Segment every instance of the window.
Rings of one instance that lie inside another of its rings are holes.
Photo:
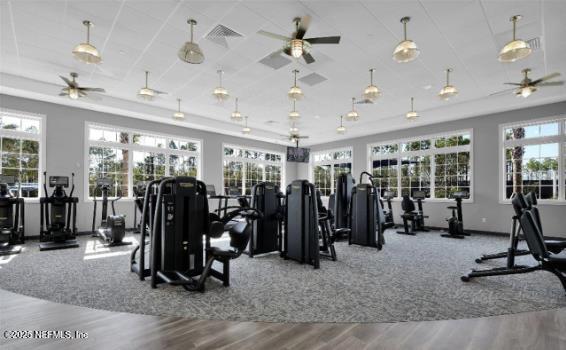
[[[334,193],[335,181],[338,176],[343,173],[351,173],[352,169],[352,158],[353,153],[352,149],[341,149],[337,150],[321,151],[313,154],[311,168],[312,174],[311,178],[316,188],[320,190],[322,196],[328,196],[333,193]]]
[[[501,126],[503,179],[502,200],[509,200],[514,192],[528,193],[532,191],[536,192],[539,199],[557,202],[566,202],[566,172],[565,168],[566,140],[566,117],[551,120],[530,122],[519,124]]]
[[[408,140],[390,141],[368,146],[369,160],[369,166],[375,182],[382,195],[386,191],[391,191],[397,198],[406,195],[412,196],[413,191],[424,191],[428,198],[444,199],[450,198],[453,193],[459,191],[466,191],[472,194],[471,183],[471,131],[451,132],[453,133],[427,136]]]
[[[89,191],[89,196],[92,197],[94,192],[96,179],[102,177],[108,177],[112,179],[114,184],[111,196],[132,197],[132,186],[137,182],[158,179],[165,176],[188,176],[199,177],[201,141],[182,139],[176,136],[158,135],[148,132],[130,130],[123,128],[87,123],[86,128],[87,135],[88,165],[89,172],[86,180]]]
[[[223,185],[225,194],[251,194],[252,187],[261,182],[267,181],[272,182],[278,186],[282,187],[284,178],[284,167],[283,154],[269,151],[247,149],[237,146],[225,145],[223,148],[224,155],[223,164]]]
[[[14,195],[20,187],[19,196],[26,198],[38,198],[40,195],[40,189],[43,180],[41,174],[42,170],[43,138],[42,132],[43,128],[43,117],[30,115],[25,113],[0,109],[0,154],[1,160],[0,169],[0,173],[4,175],[14,176],[17,182],[13,184],[8,184]]]

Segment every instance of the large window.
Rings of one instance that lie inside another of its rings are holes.
[[[566,118],[558,118],[553,120],[540,121],[502,126],[500,136],[502,141],[503,179],[502,199],[509,199],[515,191],[525,193],[534,191],[539,199],[555,202],[566,202],[566,196],[566,163]]]
[[[389,141],[368,146],[369,158],[369,168],[374,177],[374,180],[382,195],[386,191],[392,191],[397,198],[406,195],[412,196],[414,191],[424,191],[428,198],[447,199],[456,191],[468,191],[472,196],[471,179],[471,156],[472,148],[471,131],[462,131],[416,138],[407,140]]]
[[[199,177],[201,141],[183,139],[177,136],[159,135],[153,133],[95,124],[87,124],[86,128],[87,134],[88,166],[89,172],[86,180],[89,190],[89,196],[92,197],[95,187],[96,178],[105,177],[111,178],[114,184],[111,196],[132,197],[132,186],[140,181],[147,181],[167,176],[190,176]]]
[[[334,193],[335,179],[342,173],[352,173],[352,155],[353,153],[351,149],[340,149],[338,150],[321,151],[313,153],[312,158],[312,180],[316,188],[320,190],[322,196],[328,196],[332,193]]]
[[[29,115],[25,113],[0,109],[0,155],[1,159],[0,170],[1,174],[15,177],[17,183],[9,184],[8,185],[14,195],[20,187],[20,196],[26,198],[35,198],[39,197],[43,179],[41,175],[42,167],[42,134],[43,130],[42,123],[42,117]]]
[[[226,145],[223,148],[223,185],[225,194],[251,194],[252,187],[258,183],[265,181],[269,181],[281,187],[283,186],[284,172],[284,167],[283,154],[275,152],[250,149],[246,149],[238,146]]]

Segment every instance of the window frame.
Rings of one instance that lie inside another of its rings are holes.
[[[353,177],[354,163],[354,151],[353,146],[348,146],[346,147],[337,147],[339,148],[328,149],[312,152],[310,156],[309,169],[309,181],[314,184],[314,170],[315,166],[321,166],[326,165],[330,166],[330,182],[331,186],[330,188],[331,194],[335,192],[335,180],[336,182],[335,174],[334,165],[339,164],[347,163],[351,163],[352,175]],[[351,157],[346,159],[333,159],[325,161],[315,161],[315,156],[319,154],[327,154],[332,153],[341,152],[343,151],[347,151],[351,152]],[[327,198],[329,196],[322,196],[323,198]]]
[[[401,185],[402,177],[401,173],[402,157],[425,156],[430,155],[430,189],[431,197],[425,201],[442,203],[445,202],[453,202],[455,199],[447,198],[434,198],[435,189],[436,167],[435,155],[442,154],[469,152],[470,171],[469,180],[469,199],[463,199],[463,203],[474,203],[474,128],[462,129],[431,134],[414,136],[397,139],[391,139],[372,143],[368,143],[366,148],[367,172],[372,173],[373,160],[378,159],[373,157],[372,152],[372,148],[378,146],[385,145],[398,144],[398,151],[390,155],[396,158],[398,163],[397,178],[397,197],[392,199],[399,202],[402,198],[401,194],[403,188]],[[437,148],[434,141],[436,138],[457,136],[461,134],[469,134],[471,144],[467,145]],[[410,151],[403,152],[401,144],[406,143],[425,140],[431,140],[430,148],[426,150]]]
[[[38,165],[38,197],[19,197],[24,199],[24,202],[31,203],[39,203],[41,197],[45,195],[43,188],[44,179],[43,174],[46,168],[45,166],[46,152],[46,115],[0,107],[0,114],[22,119],[30,119],[39,121],[40,127],[39,134],[26,133],[21,131],[17,131],[6,129],[0,129],[0,136],[5,136],[17,138],[21,140],[25,139],[28,140],[38,141],[39,145],[39,150],[38,154],[39,158]]]
[[[176,155],[195,156],[197,160],[196,164],[197,174],[196,178],[201,181],[202,173],[203,140],[195,138],[188,138],[184,136],[156,132],[106,124],[95,122],[85,121],[84,134],[85,145],[84,150],[84,177],[83,181],[84,189],[84,202],[92,202],[93,200],[89,192],[90,158],[90,147],[100,147],[121,149],[125,149],[129,151],[128,158],[128,196],[121,199],[125,201],[130,201],[134,200],[133,192],[134,166],[134,152],[151,152],[164,154],[166,158],[165,171],[165,177],[170,175],[169,155]],[[91,128],[107,130],[114,132],[122,132],[128,134],[128,143],[122,143],[110,141],[106,141],[90,140],[89,133]],[[151,136],[165,138],[166,147],[162,148],[140,145],[133,142],[133,134],[142,134],[146,136]],[[197,151],[179,150],[170,149],[168,146],[170,140],[178,140],[197,144]],[[117,197],[108,197],[112,199]]]
[[[566,164],[565,160],[566,154],[566,114],[555,116],[501,124],[499,126],[499,197],[499,204],[511,204],[511,199],[506,199],[506,174],[505,151],[507,147],[517,145],[536,145],[558,143],[558,199],[538,199],[538,204],[551,205],[566,205],[566,173]],[[558,122],[558,135],[550,136],[543,136],[528,138],[521,140],[506,140],[505,129],[510,128],[525,127],[547,123]]]
[[[230,143],[222,143],[221,147],[222,157],[221,164],[222,170],[222,181],[219,193],[224,194],[224,186],[225,182],[224,173],[224,162],[227,160],[242,163],[242,195],[246,195],[246,169],[247,171],[246,163],[252,163],[264,165],[262,176],[262,182],[266,181],[266,175],[265,166],[270,165],[279,165],[281,168],[281,180],[280,187],[281,191],[284,191],[284,187],[286,183],[286,154],[283,152],[247,146]],[[225,148],[236,148],[249,151],[268,153],[278,155],[282,158],[280,163],[272,161],[253,159],[243,157],[231,156],[225,155]]]

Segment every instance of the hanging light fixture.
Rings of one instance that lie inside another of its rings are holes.
[[[295,122],[292,122],[292,124],[289,130],[291,134],[298,134],[299,132],[298,126],[297,128]]]
[[[292,39],[290,42],[291,55],[295,58],[300,58],[303,54],[303,40],[299,39]]]
[[[99,64],[102,60],[101,56],[97,48],[90,44],[90,28],[94,24],[88,20],[84,20],[82,23],[87,29],[87,34],[86,43],[82,43],[78,45],[74,48],[72,52],[75,58],[85,63],[90,64]]]
[[[154,90],[149,88],[148,85],[148,79],[149,71],[145,71],[145,86],[138,91],[138,97],[146,101],[152,101],[155,96],[155,92]]]
[[[353,97],[352,100],[352,109],[351,111],[347,113],[346,118],[347,121],[358,121],[359,119],[359,115],[357,111],[355,109],[355,97]]]
[[[298,111],[296,111],[296,100],[293,100],[293,108],[291,112],[289,112],[289,119],[293,121],[295,121],[299,119],[300,117],[300,115]]]
[[[414,110],[414,99],[415,98],[411,97],[411,109],[410,111],[406,113],[406,118],[409,120],[415,120],[419,117],[418,113]]]
[[[448,68],[447,70],[446,68],[446,84],[441,90],[438,95],[441,99],[445,100],[449,100],[450,98],[455,97],[458,95],[458,90],[452,85],[450,85],[449,81],[449,77],[450,73],[454,70],[452,68]]]
[[[181,99],[179,98],[177,99],[178,105],[178,109],[173,115],[174,118],[177,119],[184,119],[185,115],[181,110],[181,105],[180,107],[181,101]]]
[[[222,86],[222,78],[223,72],[222,70],[218,70],[217,72],[219,76],[219,86],[214,89],[213,94],[218,101],[218,102],[222,102],[228,99],[229,97],[228,91]]]
[[[373,68],[369,70],[370,72],[370,85],[365,88],[363,95],[364,99],[372,101],[372,102],[376,100],[381,94],[381,92],[378,87],[373,84],[373,74],[375,70],[374,68]]]
[[[192,64],[201,64],[204,60],[204,56],[198,44],[193,42],[193,28],[197,23],[197,21],[193,19],[188,19],[187,23],[190,25],[190,42],[185,42],[178,52],[178,57],[183,61]]]
[[[525,41],[520,39],[516,39],[516,22],[522,18],[521,14],[510,17],[510,20],[513,24],[513,34],[512,41],[508,42],[501,50],[499,54],[498,58],[500,62],[509,63],[525,58],[531,54],[532,50],[529,44]]]
[[[297,85],[297,73],[299,73],[299,71],[295,69],[294,71],[293,69],[294,77],[294,84],[290,89],[288,93],[289,98],[293,100],[298,100],[302,99],[304,95],[303,94],[302,89],[298,86]]]
[[[249,116],[246,116],[244,117],[245,125],[242,129],[242,133],[245,134],[249,134],[251,132],[251,128],[249,128],[247,123],[248,117]]]
[[[420,52],[415,42],[407,39],[407,24],[410,20],[410,17],[404,17],[400,20],[403,24],[404,32],[404,40],[398,44],[394,51],[393,55],[393,59],[400,63],[404,63],[412,61],[419,56]]]
[[[235,98],[235,108],[234,112],[232,112],[231,116],[231,120],[237,122],[241,122],[242,120],[242,116],[238,109],[238,98]]]
[[[343,117],[341,114],[340,119],[340,126],[336,128],[337,133],[342,135],[345,134],[346,130],[346,127],[343,126]]]

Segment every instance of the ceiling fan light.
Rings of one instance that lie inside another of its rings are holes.
[[[363,95],[364,99],[370,100],[373,101],[377,99],[381,94],[381,91],[374,85],[369,85],[369,86],[365,88]]]
[[[537,90],[536,87],[530,86],[526,86],[519,88],[517,92],[516,91],[516,96],[519,97],[527,98],[528,97],[534,92]]]
[[[299,86],[295,85],[291,87],[288,93],[288,95],[291,100],[301,100],[303,97],[304,96],[302,90]]]
[[[501,50],[498,58],[500,62],[506,63],[510,63],[524,58],[531,54],[532,50],[530,46],[526,41],[518,39],[507,43]]]
[[[415,111],[409,111],[408,113],[407,111],[406,118],[409,120],[416,120],[419,116],[417,112]]]
[[[394,51],[393,55],[393,59],[399,63],[406,63],[412,61],[418,57],[420,53],[420,51],[417,46],[416,43],[411,40],[404,40],[398,44]]]
[[[183,61],[187,63],[194,64],[201,64],[204,60],[204,55],[198,44],[191,42],[187,42],[178,50],[178,57]]]
[[[293,121],[295,121],[299,119],[300,117],[300,113],[297,111],[294,110],[289,113],[289,119]]]
[[[242,128],[242,132],[243,134],[247,134],[251,133],[251,128],[250,128],[246,126]]]
[[[229,97],[228,91],[224,88],[221,86],[217,87],[216,87],[213,92],[214,97],[220,102],[222,102],[228,99]]]
[[[303,40],[299,39],[292,39],[290,42],[291,55],[296,58],[300,58],[303,54]]]
[[[99,51],[92,45],[88,43],[81,43],[74,48],[72,52],[74,57],[78,60],[85,63],[90,64],[99,64],[102,60]]]
[[[441,90],[438,95],[441,99],[445,100],[449,100],[450,98],[455,97],[458,95],[458,91],[455,86],[451,85],[445,85]]]
[[[155,96],[155,94],[153,90],[149,88],[145,87],[139,90],[138,95],[140,98],[146,101],[152,101]]]
[[[79,90],[75,88],[69,88],[68,93],[69,98],[75,100],[76,100],[80,97],[79,94]]]
[[[290,128],[290,130],[289,128],[290,133],[294,133],[295,134],[299,133],[299,129],[293,124]]]

